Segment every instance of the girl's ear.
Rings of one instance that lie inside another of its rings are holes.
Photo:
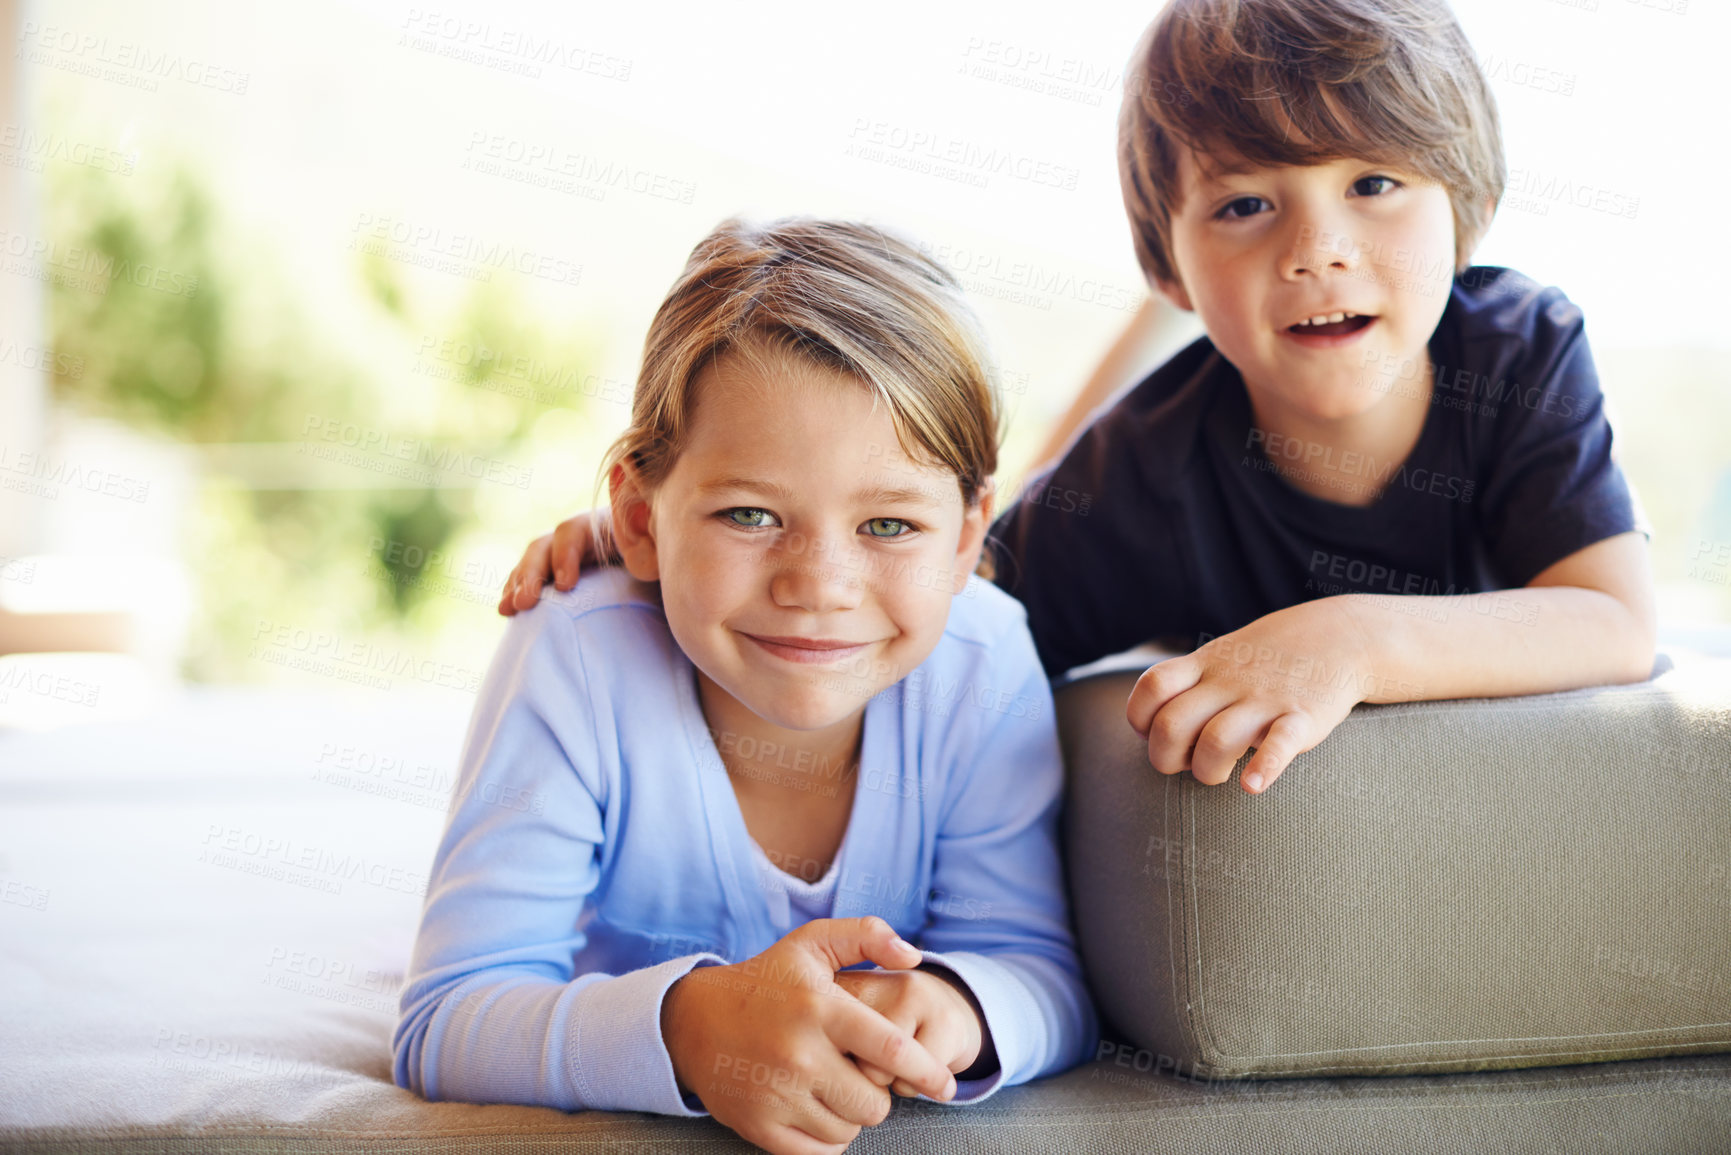
[[[964,522],[958,544],[952,584],[952,595],[959,595],[978,566],[986,537],[992,523],[995,504],[995,478],[987,478],[980,488],[978,499],[974,507],[964,507]]]
[[[651,502],[635,469],[622,462],[615,465],[610,473],[611,530],[615,545],[628,572],[639,581],[654,582],[659,580],[658,552],[653,530]]]

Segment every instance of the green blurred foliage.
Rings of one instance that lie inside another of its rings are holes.
[[[325,419],[380,433],[394,446],[411,443],[432,460],[515,461],[537,420],[551,409],[582,409],[581,378],[593,355],[576,336],[552,334],[525,314],[508,280],[498,277],[467,287],[455,306],[437,307],[415,278],[432,276],[380,252],[352,253],[355,308],[344,333],[329,332],[265,238],[238,237],[192,169],[183,165],[155,181],[143,170],[125,179],[87,167],[59,165],[46,172],[47,234],[57,256],[47,300],[54,350],[83,359],[83,373],[54,378],[55,403],[186,443],[200,463],[196,504],[189,512],[185,556],[199,583],[186,675],[198,680],[255,680],[269,671],[250,655],[253,638],[267,626],[333,627],[425,644],[454,611],[473,611],[479,595],[455,604],[425,570],[424,557],[446,549],[476,518],[476,481],[451,467],[421,470],[431,483],[309,459],[308,448],[336,448],[309,430]],[[536,388],[505,361],[474,351],[503,350],[553,383]]]

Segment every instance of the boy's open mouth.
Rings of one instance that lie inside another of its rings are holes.
[[[1288,326],[1286,332],[1298,336],[1330,337],[1347,335],[1358,332],[1373,322],[1376,318],[1370,315],[1345,314],[1340,320],[1314,318]]]

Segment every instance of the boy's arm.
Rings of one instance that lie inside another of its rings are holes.
[[[1587,546],[1547,567],[1522,588],[1456,597],[1410,599],[1440,611],[1432,618],[1414,617],[1405,600],[1353,594],[1346,598],[1373,644],[1370,662],[1373,672],[1394,682],[1392,691],[1379,687],[1371,702],[1474,696],[1508,696],[1645,680],[1652,672],[1656,643],[1656,610],[1646,536],[1636,529]],[[1400,693],[1401,681],[1423,687],[1422,692]]]
[[[1163,774],[1190,770],[1205,784],[1223,783],[1246,748],[1257,747],[1241,779],[1246,790],[1258,794],[1274,781],[1293,757],[1317,745],[1359,703],[1541,693],[1646,679],[1654,661],[1656,618],[1645,534],[1637,530],[1598,541],[1546,567],[1523,588],[1455,596],[1340,595],[1288,607],[1208,643],[1193,653],[1152,666],[1138,681],[1127,707],[1129,722],[1149,740],[1149,759]]]
[[[1149,741],[1150,761],[1166,774],[1191,769],[1203,783],[1223,783],[1246,748],[1257,747],[1241,778],[1246,791],[1264,790],[1295,755],[1316,746],[1360,701],[1375,702],[1538,693],[1647,678],[1654,660],[1655,616],[1644,519],[1613,454],[1613,435],[1580,312],[1559,290],[1528,288],[1507,294],[1457,355],[1483,363],[1485,379],[1518,383],[1472,427],[1474,450],[1485,462],[1474,502],[1483,546],[1495,570],[1518,588],[1446,597],[1344,595],[1288,606],[1205,645],[1195,653],[1154,666],[1140,679],[1127,708],[1128,719]]]

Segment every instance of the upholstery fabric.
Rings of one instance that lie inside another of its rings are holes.
[[[1136,673],[1109,673],[1071,684],[1058,699],[1070,776],[1066,828],[1073,910],[1091,984],[1105,1019],[1179,1068],[1211,1078],[1453,1072],[1731,1051],[1731,661],[1675,668],[1646,683],[1546,695],[1358,707],[1322,744],[1297,758],[1264,796],[1245,795],[1235,777],[1221,788],[1155,773],[1123,710]]]

